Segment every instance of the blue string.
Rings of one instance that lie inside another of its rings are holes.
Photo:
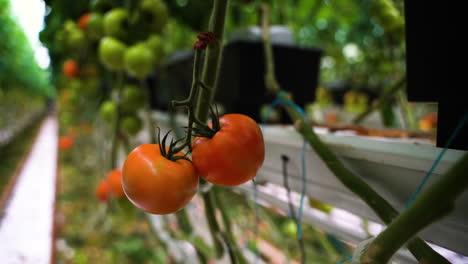
[[[304,202],[306,190],[306,160],[307,142],[305,139],[303,142],[301,157],[301,179],[302,183],[301,190],[300,203],[297,221],[296,223],[297,229],[297,235],[299,239],[302,237],[302,221]],[[289,106],[295,109],[301,116],[305,120],[307,120],[307,116],[300,106],[288,100],[282,98],[287,94],[283,91],[278,94],[277,98],[270,104],[267,112],[262,121],[262,127],[265,122],[271,114],[274,109],[280,104]]]
[[[442,159],[449,147],[457,136],[465,124],[468,119],[468,111],[460,121],[452,134],[446,144],[444,148],[439,154],[432,165],[429,171],[428,171],[416,190],[412,195],[405,207],[404,211],[410,207],[420,193],[434,171]],[[346,262],[352,259],[352,256],[350,256],[345,259],[335,264],[341,264]]]
[[[444,148],[439,154],[430,169],[425,176],[414,193],[412,195],[405,207],[405,210],[411,206],[411,205],[419,194],[424,186],[428,181],[433,172],[438,165],[442,159],[442,158],[448,149],[448,148],[452,143],[453,141],[457,136],[465,124],[468,118],[468,112],[467,112],[458,124],[453,133],[450,137],[446,144]]]
[[[335,264],[341,264],[351,260],[353,257],[354,256],[348,256],[348,257],[337,263]]]

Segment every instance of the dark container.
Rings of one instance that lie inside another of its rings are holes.
[[[261,123],[260,110],[262,105],[272,103],[276,97],[266,90],[264,82],[265,68],[265,61],[262,41],[255,41],[238,40],[227,44],[224,49],[218,82],[214,102],[222,104],[227,113],[242,113],[248,115]],[[304,107],[306,103],[313,102],[317,85],[322,51],[318,49],[306,48],[300,48],[287,45],[274,44],[273,48],[275,64],[275,71],[278,81],[284,90],[292,93],[295,101],[299,106]],[[168,64],[156,75],[156,79],[152,85],[155,88],[151,97],[153,109],[167,110],[171,99],[183,99],[188,96],[192,80],[193,52],[183,51],[176,54],[170,58]],[[289,118],[283,113],[280,123],[290,123]]]
[[[466,49],[465,44],[461,39],[461,26],[464,22],[464,18],[462,2],[441,3],[440,1],[425,1],[424,3],[416,1],[405,1],[405,5],[407,64],[407,77],[408,81],[407,90],[408,100],[418,102],[438,102],[437,147],[445,147],[448,141],[463,118],[468,112],[467,92],[465,74],[460,71],[465,68],[458,65],[463,65],[462,55]],[[448,148],[453,149],[468,150],[468,126],[465,122]],[[450,13],[450,18],[445,16]]]
[[[219,79],[216,100],[224,105],[228,112],[234,112],[246,114],[250,116],[260,123],[261,120],[260,113],[260,109],[263,104],[271,104],[274,100],[276,96],[267,91],[264,81],[265,71],[265,61],[263,43],[259,41],[236,40],[225,46],[223,54],[223,59]],[[320,49],[306,48],[301,48],[289,45],[277,44],[273,44],[273,50],[275,66],[275,73],[279,83],[284,90],[291,93],[295,101],[300,107],[304,107],[308,103],[314,101],[315,97],[315,90],[317,86],[319,77],[320,60],[322,53]],[[286,114],[282,114],[281,123],[289,123],[290,121]]]

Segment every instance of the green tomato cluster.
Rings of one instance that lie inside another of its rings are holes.
[[[113,124],[116,120],[118,114],[121,116],[119,124],[119,129],[124,133],[128,135],[134,136],[142,129],[143,123],[138,114],[138,110],[144,106],[145,102],[145,97],[143,92],[140,87],[130,84],[124,86],[121,92],[120,102],[118,103],[112,100],[105,101],[101,106],[100,110],[100,114],[103,120],[104,120],[110,124]]]
[[[136,11],[132,12],[123,8],[114,8],[101,15],[101,25],[99,28],[99,15],[94,18],[95,27],[92,31],[94,36],[99,34],[95,32],[102,32],[106,36],[99,42],[99,57],[102,64],[109,69],[113,71],[126,71],[129,75],[139,79],[143,79],[149,76],[153,72],[155,67],[161,59],[163,52],[163,41],[159,35],[167,23],[168,17],[168,10],[164,3],[160,0],[143,0],[138,5]],[[94,21],[91,16],[90,23]]]
[[[59,51],[64,52],[68,52],[84,50],[87,46],[88,41],[85,32],[79,28],[77,24],[73,21],[69,20],[64,23],[62,28],[56,33],[55,38],[55,45]]]

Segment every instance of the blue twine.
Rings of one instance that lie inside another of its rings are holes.
[[[304,202],[306,190],[306,160],[307,142],[305,139],[303,142],[301,157],[301,179],[302,183],[301,190],[300,203],[297,221],[296,223],[297,229],[297,235],[299,239],[302,237],[302,221]],[[282,98],[287,94],[283,91],[278,94],[277,98],[270,104],[267,112],[262,121],[262,127],[266,122],[266,121],[271,114],[275,107],[276,107],[280,104],[289,106],[295,109],[301,116],[305,120],[307,120],[307,116],[300,106],[288,100]]]
[[[354,256],[348,256],[348,257],[337,263],[335,264],[341,264],[351,260],[353,257]]]
[[[449,147],[457,136],[465,124],[468,119],[468,111],[460,121],[441,152],[439,154],[421,182],[415,192],[414,192],[405,206],[404,211],[410,207],[420,193],[434,171],[442,159]],[[346,262],[352,259],[352,256],[350,256],[345,259],[335,264],[341,264]]]
[[[411,205],[422,190],[424,186],[428,181],[433,172],[440,162],[451,144],[465,124],[468,118],[468,111],[460,121],[454,131],[452,135],[451,135],[444,148],[439,154],[430,169],[425,176],[414,193],[412,195],[405,207],[405,210],[411,206]]]

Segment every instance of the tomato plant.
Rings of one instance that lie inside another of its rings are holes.
[[[78,77],[79,74],[78,65],[75,60],[69,59],[63,63],[62,70],[64,74],[65,75],[70,78],[74,78]]]
[[[108,182],[104,179],[100,181],[96,187],[95,194],[98,200],[102,201],[100,202],[105,202],[108,200],[110,192],[110,187]]]
[[[71,136],[63,136],[59,138],[59,149],[63,150],[67,150],[71,149],[74,143],[73,137]]]
[[[101,14],[97,13],[91,13],[87,25],[86,29],[88,34],[92,37],[96,39],[101,37],[103,34],[103,17]]]
[[[85,48],[86,44],[86,37],[84,33],[81,29],[77,28],[72,28],[74,29],[71,29],[67,36],[67,44],[69,49],[72,50],[76,51],[77,50],[81,50]]]
[[[259,127],[255,121],[246,115],[238,114],[230,114],[222,116],[219,120],[219,128],[215,128],[216,132],[211,138],[201,137],[195,138],[192,147],[192,158],[194,166],[199,174],[207,181],[217,185],[234,186],[244,183],[254,178],[263,163],[265,154],[263,136]],[[215,127],[212,123],[211,126]]]
[[[190,161],[183,159],[170,160],[184,155],[180,152],[175,154],[168,158],[164,155],[165,150],[161,148],[159,144],[143,144],[134,149],[128,156],[123,166],[123,188],[129,200],[137,207],[147,212],[155,214],[168,214],[173,213],[184,207],[192,198],[196,193],[198,186],[198,178],[195,169]]]
[[[127,113],[131,113],[136,111],[144,105],[145,101],[145,97],[141,89],[138,87],[134,85],[126,85],[123,90],[122,93],[122,98],[121,107],[122,111]]]
[[[131,47],[126,51],[124,60],[125,62],[125,67],[128,73],[138,78],[144,78],[148,76],[154,69],[155,61],[155,57],[153,53],[149,47],[143,43],[139,43]]]
[[[127,20],[128,16],[128,13],[126,9],[120,8],[114,8],[105,14],[103,24],[104,31],[106,35],[122,39],[125,39],[127,35],[127,32],[125,24]]]
[[[101,105],[100,112],[101,117],[106,121],[110,123],[114,121],[117,115],[117,104],[113,101],[110,100],[105,102]]]
[[[110,194],[117,198],[121,198],[125,197],[125,195],[122,186],[122,170],[120,169],[114,169],[107,174],[106,180],[109,186]]]
[[[143,0],[140,7],[142,11],[150,14],[152,19],[150,21],[152,31],[153,30],[156,32],[161,32],[166,23],[167,23],[169,14],[166,6],[162,1],[158,0]]]
[[[105,37],[100,40],[98,54],[99,52],[99,57],[102,63],[107,67],[112,70],[122,70],[124,67],[124,56],[126,49],[126,45],[120,41],[114,38],[110,37]]]
[[[156,63],[160,60],[164,52],[164,43],[161,37],[155,34],[153,34],[146,40],[145,44],[150,48],[154,55]]]
[[[78,20],[78,25],[82,30],[86,30],[87,28],[87,26],[90,20],[91,15],[90,13],[86,13],[82,15]]]
[[[143,125],[141,120],[138,116],[134,115],[129,115],[122,118],[120,125],[123,132],[130,135],[136,135],[141,129]]]

